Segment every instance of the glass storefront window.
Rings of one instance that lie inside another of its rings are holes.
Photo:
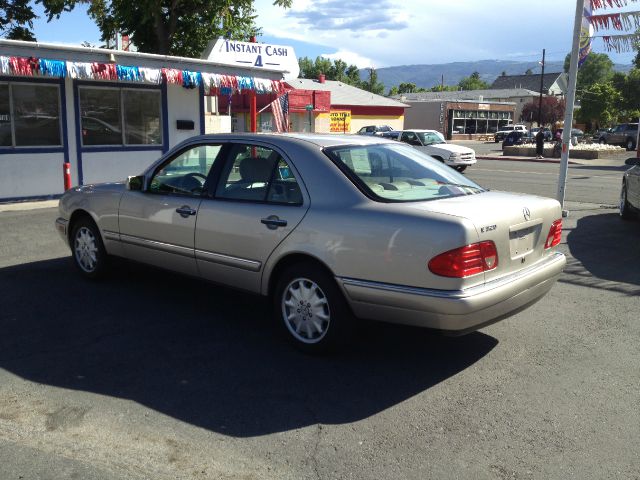
[[[159,92],[155,90],[139,89],[127,89],[102,87],[80,87],[79,92],[82,144],[88,146],[156,145],[162,143],[161,102],[161,97]]]
[[[125,143],[130,145],[137,144],[161,144],[161,135],[160,92],[151,90],[140,91],[130,90],[124,90],[123,95],[125,134]]]
[[[0,146],[12,146],[11,114],[10,109],[9,86],[8,84],[0,84]]]
[[[15,143],[15,147],[26,146],[61,146],[59,86],[55,85],[44,85],[20,83],[12,83],[11,88],[11,93],[13,104],[13,123]]]

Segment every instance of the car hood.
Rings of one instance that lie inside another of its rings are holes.
[[[102,183],[90,184],[79,187],[78,186],[76,190],[84,193],[99,192],[110,192],[125,191],[125,182],[110,182],[108,183]]]

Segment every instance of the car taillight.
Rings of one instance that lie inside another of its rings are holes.
[[[545,244],[545,249],[548,249],[557,245],[561,243],[562,227],[562,220],[558,219],[552,223],[551,227],[548,234]]]
[[[428,267],[431,272],[438,275],[449,277],[462,278],[486,271],[495,269],[498,265],[498,256],[496,247],[493,241],[484,241],[445,252],[436,256],[429,261]]]

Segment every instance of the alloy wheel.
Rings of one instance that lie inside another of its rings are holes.
[[[95,271],[98,265],[98,246],[96,238],[92,231],[84,225],[77,232],[74,241],[74,253],[77,264],[82,270],[88,273],[91,273]]]
[[[295,278],[284,290],[281,300],[281,310],[286,327],[296,340],[308,344],[312,344],[320,342],[328,331],[330,323],[330,309],[327,297],[318,284],[306,278]]]

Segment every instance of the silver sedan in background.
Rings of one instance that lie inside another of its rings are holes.
[[[619,208],[620,216],[624,219],[631,219],[637,216],[640,206],[640,158],[629,158],[625,163],[632,167],[624,173],[622,183]]]
[[[121,183],[79,186],[65,193],[60,201],[57,228],[70,247],[79,272],[90,279],[103,275],[111,256],[124,257],[272,298],[274,317],[289,340],[306,351],[317,352],[342,344],[356,331],[361,318],[421,326],[460,334],[471,331],[523,310],[546,294],[564,269],[565,257],[556,249],[562,234],[561,209],[556,200],[528,195],[489,191],[411,146],[374,136],[271,134],[224,134],[195,137],[175,147],[141,174]]]

